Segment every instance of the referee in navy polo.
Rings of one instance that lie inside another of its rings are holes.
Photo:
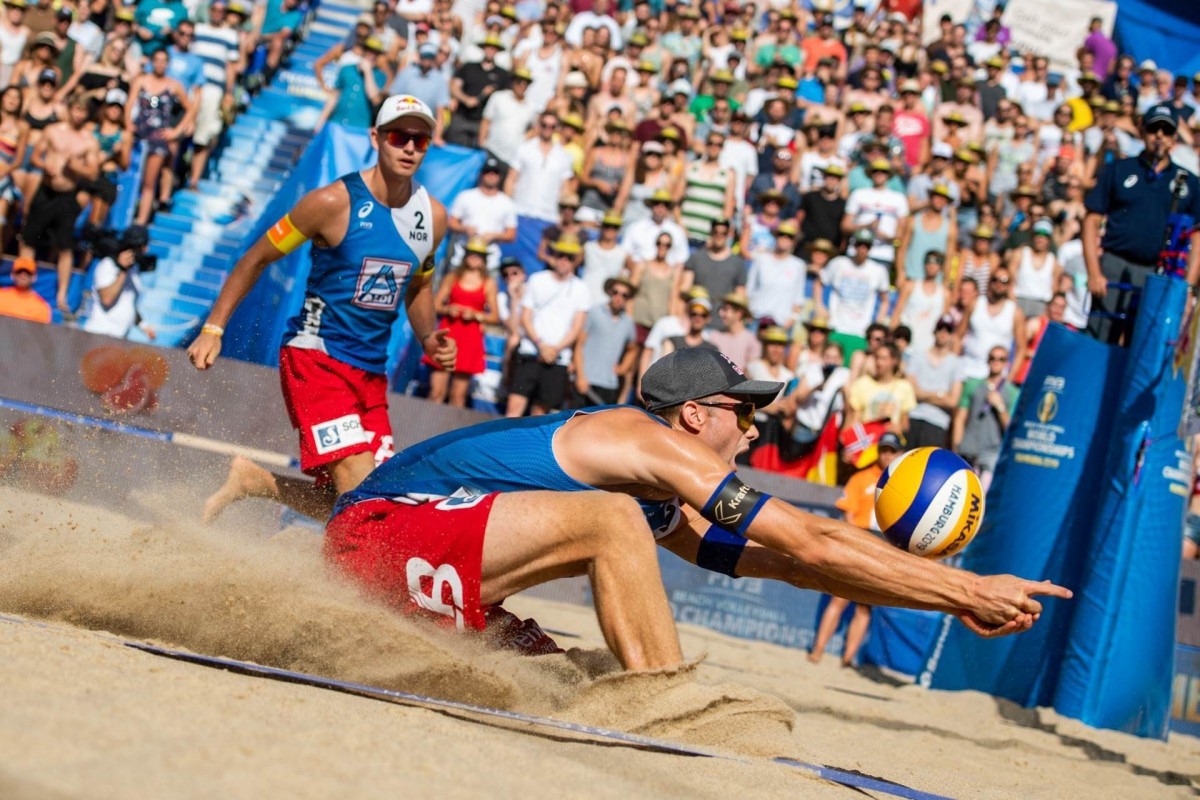
[[[1160,104],[1149,108],[1142,120],[1142,137],[1146,149],[1138,156],[1116,160],[1100,168],[1095,185],[1084,199],[1087,212],[1083,225],[1082,244],[1093,304],[1087,332],[1101,341],[1117,343],[1127,331],[1131,336],[1134,314],[1129,313],[1133,295],[1129,290],[1109,289],[1109,283],[1129,284],[1140,289],[1157,264],[1172,203],[1172,192],[1180,172],[1185,176],[1177,211],[1189,214],[1200,224],[1200,182],[1196,176],[1171,161],[1170,153],[1176,141],[1178,123],[1175,111],[1170,105]],[[1200,231],[1193,230],[1186,278],[1194,292],[1200,277]],[[1100,235],[1102,221],[1106,219],[1103,240]],[[1110,315],[1128,313],[1124,320]]]

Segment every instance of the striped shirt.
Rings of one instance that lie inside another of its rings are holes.
[[[224,90],[226,85],[226,65],[237,61],[239,57],[239,48],[238,31],[228,27],[218,27],[205,23],[195,24],[195,33],[191,52],[200,57],[203,62],[203,72],[206,85],[216,86]]]
[[[732,177],[731,171],[721,166],[709,175],[701,163],[695,163],[688,168],[685,188],[680,209],[681,219],[690,239],[706,242],[710,234],[712,221],[723,217],[727,184]]]

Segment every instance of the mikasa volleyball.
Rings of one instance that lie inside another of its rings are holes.
[[[972,540],[982,521],[984,510],[984,497],[979,479],[964,460],[949,450],[935,447],[923,447],[905,453],[893,461],[878,481],[875,496],[875,510],[880,529],[892,544],[911,553],[928,558],[942,558],[960,551]]]

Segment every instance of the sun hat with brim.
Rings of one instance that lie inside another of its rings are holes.
[[[483,239],[475,237],[470,239],[465,246],[465,252],[488,256],[489,250],[488,243]]]
[[[749,32],[744,29],[734,29],[730,34],[731,41],[740,41],[745,42],[749,40]]]
[[[949,69],[948,65],[944,61],[936,60],[929,66],[931,70],[936,73],[943,74],[948,73]]]
[[[734,293],[728,293],[721,298],[722,305],[729,305],[740,309],[749,314],[750,312],[748,301],[744,296]]]
[[[604,127],[606,131],[630,133],[631,130],[627,123],[621,118],[616,118],[606,121]]]
[[[850,104],[847,110],[847,113],[852,115],[858,113],[869,113],[870,109],[864,104],[860,102],[855,102]]]
[[[382,54],[384,51],[383,43],[377,38],[373,37],[369,37],[363,41],[363,48],[368,51],[378,54]]]
[[[521,67],[517,67],[512,72],[512,80],[523,80],[528,82],[532,82],[532,74],[528,69]]]
[[[954,111],[943,117],[943,121],[949,124],[968,125],[967,121],[963,115],[960,112]]]
[[[657,73],[658,69],[654,64],[654,63],[647,60],[643,60],[638,62],[635,68],[637,72],[652,73]]]
[[[646,34],[641,31],[636,31],[630,35],[628,42],[629,45],[640,46],[644,47],[649,44],[649,40]]]
[[[780,344],[787,345],[791,341],[787,331],[783,328],[779,326],[767,326],[759,330],[758,339],[765,344]]]
[[[645,205],[650,206],[657,204],[664,203],[673,206],[675,201],[670,192],[664,189],[659,189],[654,192],[644,200]]]
[[[952,193],[949,187],[944,184],[936,184],[930,191],[930,195],[937,195],[948,199],[952,199]]]
[[[1024,184],[1018,186],[1013,193],[1013,197],[1028,197],[1035,198],[1039,195],[1037,191],[1032,185]]]
[[[777,88],[788,90],[794,90],[798,88],[798,82],[792,77],[785,76],[778,79],[776,83]]]
[[[582,205],[579,196],[573,193],[567,193],[560,196],[558,203],[559,207],[578,208]]]
[[[828,332],[833,331],[826,316],[814,316],[812,319],[804,323],[805,327],[810,330],[819,330]]]
[[[640,150],[641,154],[656,154],[661,155],[665,153],[665,150],[662,144],[658,141],[650,140],[642,144]]]
[[[810,251],[818,252],[822,252],[832,256],[836,254],[837,251],[834,245],[830,240],[822,238],[818,238],[811,243],[809,247]]]
[[[835,163],[831,163],[822,168],[821,171],[824,175],[838,178],[845,177],[846,173],[845,169],[839,164]]]
[[[690,302],[697,297],[710,298],[710,294],[706,287],[700,285],[696,285],[679,293],[679,297],[685,302]]]
[[[605,227],[611,227],[620,228],[623,224],[623,217],[614,211],[610,210],[604,214],[601,220],[601,225]]]
[[[995,238],[995,232],[990,226],[980,225],[975,228],[971,233],[972,238],[990,240]]]
[[[701,309],[710,315],[712,311],[712,304],[710,299],[706,297],[701,297],[697,296],[688,302],[688,310],[697,309]]]
[[[742,370],[727,356],[717,350],[704,347],[677,350],[653,363],[643,375],[641,389],[647,410],[652,412],[679,405],[688,401],[716,395],[725,395],[737,398],[744,398],[760,408],[773,402],[783,387],[783,383],[748,380]]]
[[[578,241],[573,238],[561,238],[551,245],[551,248],[554,252],[573,256],[582,253],[582,249]]]
[[[786,236],[793,238],[798,237],[799,231],[795,223],[789,220],[781,223],[771,232],[775,237]]]
[[[25,272],[36,275],[37,267],[35,260],[28,257],[20,257],[14,260],[11,270],[14,273],[21,272]]]
[[[432,131],[437,126],[432,111],[422,100],[410,95],[394,95],[385,100],[377,113],[375,123],[376,127],[381,129],[388,125],[403,119],[413,118],[424,122]]]
[[[502,50],[506,49],[502,40],[495,36],[486,36],[480,46],[483,47],[493,47]]]
[[[680,132],[675,128],[669,127],[661,130],[657,138],[664,140],[680,141],[681,139]]]
[[[560,118],[560,122],[565,126],[577,131],[583,131],[587,125],[579,114],[570,113],[565,115]]]
[[[875,159],[870,162],[868,166],[868,171],[873,173],[876,172],[883,172],[892,173],[892,166],[889,161],[882,159]]]
[[[961,161],[968,164],[974,164],[977,160],[977,155],[970,150],[964,147],[956,151],[954,155],[955,160]]]
[[[637,287],[627,278],[623,276],[616,276],[607,279],[602,286],[604,291],[607,295],[614,286],[620,285],[626,287],[630,294],[630,299],[637,294]]]
[[[775,201],[781,203],[786,203],[786,196],[779,190],[775,188],[769,188],[757,194],[759,203],[764,203],[770,201]]]
[[[727,70],[717,70],[709,78],[712,83],[719,83],[732,84],[734,81],[734,77],[732,73]]]
[[[61,47],[53,33],[48,32],[44,32],[36,35],[30,48],[35,48],[44,46],[52,48],[57,52],[61,52]]]
[[[1004,62],[1002,58],[998,56],[993,56],[985,61],[985,67],[989,68],[1004,69]]]
[[[904,81],[900,85],[899,90],[901,94],[909,93],[918,94],[921,92],[920,83],[915,80],[909,79]]]

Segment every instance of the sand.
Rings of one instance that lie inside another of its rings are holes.
[[[1193,797],[1200,792],[1200,740],[1180,735],[1162,743],[1091,729],[1046,710],[1026,710],[975,692],[934,692],[837,667],[834,657],[814,667],[798,651],[740,640],[685,626],[680,633],[690,665],[669,674],[624,674],[606,652],[591,610],[518,596],[505,605],[555,631],[569,655],[531,659],[489,650],[482,642],[409,621],[375,605],[322,566],[317,535],[297,528],[269,537],[260,526],[199,527],[192,522],[201,498],[194,490],[146,495],[120,512],[0,487],[0,612],[24,622],[0,622],[0,798],[263,797],[391,796],[414,787],[437,797],[780,796],[851,798],[862,794],[768,760],[776,754],[870,774],[930,792],[965,798]],[[136,640],[454,700],[538,714],[719,750],[721,759],[670,755],[498,722],[240,675],[141,653],[121,643]]]

